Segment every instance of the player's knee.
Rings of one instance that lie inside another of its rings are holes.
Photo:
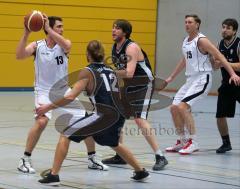
[[[119,142],[118,144],[111,146],[110,146],[114,151],[118,151],[121,147],[121,144]]]
[[[136,124],[140,127],[144,127],[146,124],[144,123],[148,122],[144,119],[142,118],[136,118],[134,119]]]
[[[61,135],[59,139],[58,144],[62,145],[67,146],[69,145],[70,141],[66,136],[62,135]]]
[[[177,114],[178,110],[178,106],[176,105],[172,105],[171,104],[170,109],[171,114],[175,116]]]
[[[40,129],[44,129],[46,126],[48,122],[48,119],[44,117],[45,118],[41,117],[43,118],[40,118],[36,120],[37,124]]]
[[[226,119],[226,117],[220,117],[222,118],[217,118],[217,124],[220,125],[227,122]]]
[[[182,113],[186,113],[191,111],[191,107],[189,107],[189,105],[185,103],[180,103],[178,106],[178,110]]]

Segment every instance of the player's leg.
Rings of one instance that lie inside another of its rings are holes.
[[[138,127],[141,131],[150,146],[155,154],[155,163],[153,167],[153,170],[160,170],[164,168],[168,163],[168,162],[164,156],[162,151],[160,150],[159,145],[156,138],[156,130],[152,128],[150,124],[147,120],[147,118],[149,111],[151,103],[151,101],[153,93],[153,84],[154,83],[150,82],[148,84],[142,87],[137,87],[132,89],[137,91],[141,89],[143,94],[144,92],[144,99],[142,100],[136,99],[135,104],[139,105],[136,107],[138,107],[135,111],[134,119]]]
[[[184,121],[186,128],[190,136],[190,138],[194,136],[195,134],[196,136],[196,129],[193,117],[191,111],[191,106],[184,102],[181,102],[178,106],[179,112],[181,116],[181,117]]]
[[[72,115],[72,118],[70,119],[68,124],[70,125],[75,122],[88,115],[86,112],[86,111],[79,100],[80,99],[75,99],[75,100],[66,106],[58,110],[59,115],[68,113],[68,114]],[[95,142],[92,137],[89,137],[85,139],[84,140],[87,150],[88,158],[88,168],[93,169],[107,170],[110,168],[106,165],[105,165],[97,158],[95,148]],[[71,90],[69,88],[66,93]],[[101,165],[101,167],[100,167],[97,165]]]
[[[163,153],[160,149],[156,138],[155,131],[151,126],[147,120],[142,118],[135,118],[135,121],[138,126],[140,129],[145,138],[151,147],[155,154],[155,163],[153,167],[153,170],[160,170],[164,168],[168,163],[168,162],[165,157]]]
[[[119,143],[119,145],[115,147],[111,147],[116,151],[116,153],[120,155],[122,159],[124,159],[128,164],[134,168],[134,174],[131,178],[136,181],[143,181],[149,178],[149,174],[145,169],[140,166],[137,160],[133,155],[131,151],[125,146],[124,145]]]
[[[91,169],[95,169],[102,170],[106,171],[109,170],[109,167],[101,162],[101,159],[100,161],[96,154],[95,147],[95,142],[93,138],[91,137],[87,137],[84,141],[86,145],[88,154],[88,168]]]
[[[25,173],[35,173],[35,169],[33,168],[31,160],[31,156],[32,152],[36,145],[40,137],[48,122],[48,117],[44,116],[40,116],[42,117],[36,118],[34,125],[30,130],[28,134],[24,156],[20,159],[18,167],[18,170]]]
[[[112,164],[125,165],[127,163],[123,158],[122,160],[121,156],[116,153],[114,156],[107,158],[102,160],[102,163],[107,164]],[[121,129],[119,141],[120,144],[123,144],[123,134],[122,129]]]
[[[125,118],[121,116],[117,122],[111,127],[93,136],[94,140],[99,144],[104,146],[108,146],[114,149],[116,152],[121,158],[122,159],[134,168],[135,172],[134,171],[134,176],[132,177],[131,178],[136,181],[143,181],[148,178],[149,174],[146,170],[141,167],[136,159],[133,155],[131,151],[125,146],[124,145],[119,143],[120,135],[121,131],[125,121]]]
[[[180,151],[179,149],[179,153],[183,155],[188,154],[190,154],[194,152],[199,150],[198,143],[196,141],[196,130],[194,121],[193,117],[191,113],[191,107],[187,104],[185,102],[181,102],[179,105],[180,114],[184,120],[187,130],[189,134],[189,138],[185,145],[184,146]]]
[[[212,82],[212,78],[211,73],[204,73],[202,74],[197,76],[193,76],[192,79],[192,83],[190,87],[187,91],[183,99],[182,99],[180,104],[178,105],[180,110],[181,115],[184,120],[187,129],[189,134],[189,139],[185,146],[178,152],[183,155],[190,154],[194,152],[199,150],[199,148],[196,137],[196,129],[193,117],[191,111],[191,107],[192,107],[194,103],[207,96],[208,92],[210,91]]]
[[[48,122],[48,118],[45,116],[44,116],[37,118],[35,121],[35,122],[34,126],[30,129],[27,140],[26,144],[26,148],[25,151],[31,153],[32,153],[32,152],[36,145],[40,137]]]
[[[42,132],[45,128],[49,120],[51,119],[52,115],[52,111],[48,111],[44,116],[38,117],[35,113],[35,121],[34,126],[30,129],[26,143],[26,147],[25,149],[24,156],[20,159],[18,167],[18,170],[27,173],[35,173],[35,171],[32,166],[31,157],[32,152],[34,149],[40,137]],[[48,93],[44,92],[36,92],[35,90],[35,107],[41,106],[39,105],[42,104],[47,104],[50,102],[49,98]]]
[[[50,170],[49,172],[44,175],[42,173],[43,178],[38,181],[42,184],[51,185],[58,185],[60,184],[59,173],[60,170],[63,162],[67,155],[70,143],[70,141],[66,136],[62,135],[61,134],[56,148],[54,159],[53,166]]]
[[[223,118],[217,118],[217,126],[222,139],[222,144],[216,151],[216,153],[226,153],[224,152],[228,151],[232,150],[231,143],[228,130],[228,126],[226,117],[221,117]]]
[[[188,140],[188,136],[186,134],[184,130],[185,124],[184,118],[183,118],[179,108],[179,105],[187,92],[191,82],[188,79],[187,82],[179,89],[174,98],[172,105],[171,104],[170,110],[174,126],[175,127],[178,138],[175,144],[165,149],[168,152],[179,152],[184,146]]]
[[[171,105],[170,110],[172,117],[173,122],[176,130],[176,132],[179,137],[179,138],[175,144],[175,145],[168,147],[165,150],[168,152],[177,152],[182,149],[187,140],[187,138],[185,134],[184,128],[185,122],[184,124],[184,119],[182,117],[180,113],[179,107],[176,105]]]
[[[217,110],[216,114],[217,122],[217,126],[222,139],[222,144],[216,151],[216,153],[224,153],[227,151],[228,151],[232,150],[230,138],[228,128],[227,117],[234,117],[236,106],[236,101],[234,97],[235,92],[226,86],[222,85],[218,90]]]

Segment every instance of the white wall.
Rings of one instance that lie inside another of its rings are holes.
[[[203,33],[215,44],[221,39],[221,24],[224,19],[229,17],[237,19],[240,26],[240,0],[159,0],[158,5],[157,48],[156,58],[157,62],[156,67],[156,75],[160,77],[165,78],[169,75],[174,68],[178,60],[182,57],[181,48],[183,38],[187,35],[184,28],[184,18],[186,14],[197,14],[201,18],[202,22],[200,30]],[[184,73],[181,73],[175,81],[168,86],[168,88],[177,89],[183,84],[185,80]],[[221,76],[220,71],[215,71],[213,75],[214,75],[213,83],[212,92],[216,92],[219,85],[221,81]]]

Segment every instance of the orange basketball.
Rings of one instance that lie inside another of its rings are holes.
[[[25,21],[24,23],[25,25],[28,29],[30,31],[36,32],[41,30],[43,27],[44,23],[43,16],[41,12],[36,10],[33,10],[33,11],[26,15],[25,17]]]

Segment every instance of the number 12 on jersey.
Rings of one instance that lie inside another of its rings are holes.
[[[107,78],[106,74],[100,74],[101,78],[102,77],[107,91],[110,91],[119,92],[119,90],[117,86],[117,78],[115,74],[111,73],[109,75],[109,79],[112,80],[113,80],[111,84],[111,89],[110,87],[109,80]]]

